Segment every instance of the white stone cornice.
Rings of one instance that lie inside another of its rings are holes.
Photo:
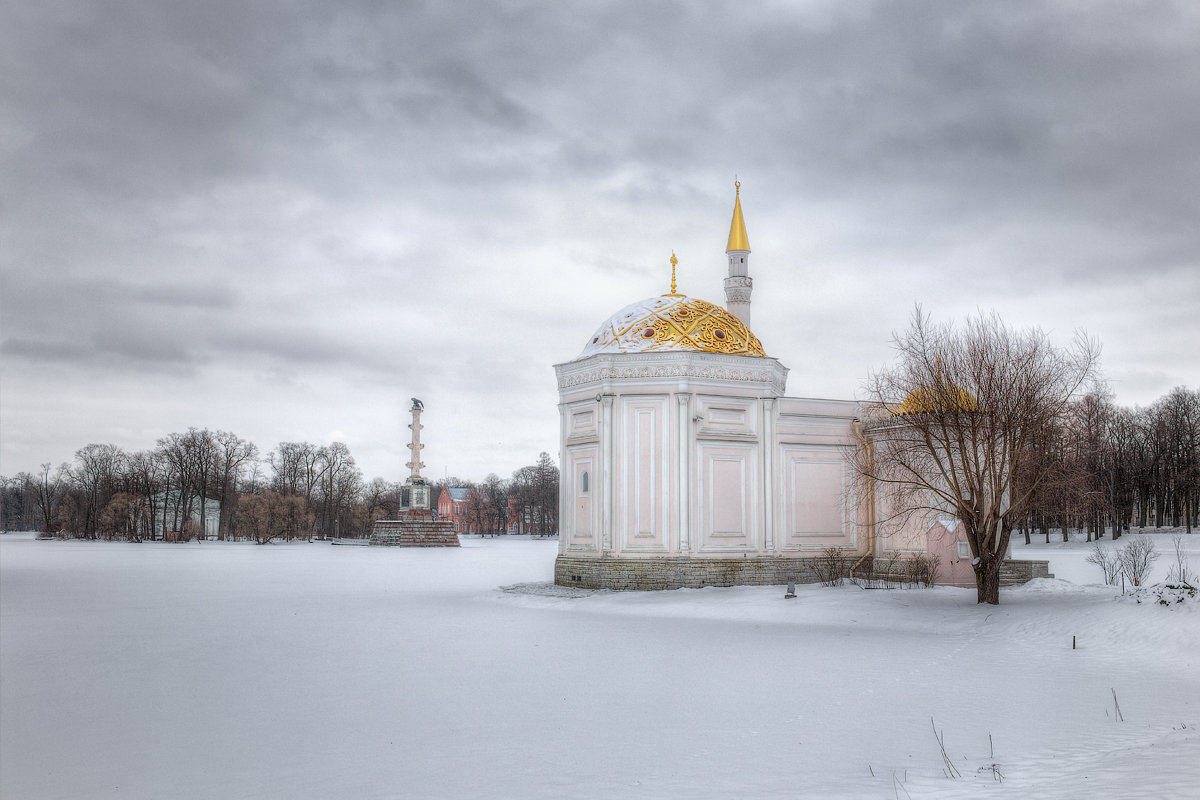
[[[786,390],[787,369],[775,358],[686,352],[656,352],[658,353],[600,354],[555,366],[559,390],[577,389],[615,379],[626,380],[662,380],[695,379],[726,382],[733,384],[759,384],[765,396],[783,396]]]

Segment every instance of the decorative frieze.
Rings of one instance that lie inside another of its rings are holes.
[[[603,355],[555,366],[560,391],[611,380],[692,379],[761,384],[773,394],[782,395],[786,389],[787,369],[773,358],[725,357],[717,355],[681,353],[682,354],[622,355],[618,360]]]

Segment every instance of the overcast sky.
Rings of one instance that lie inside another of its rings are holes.
[[[678,253],[680,292],[723,304],[724,253],[737,175],[752,250],[753,328],[768,353],[790,368],[788,395],[857,398],[868,371],[890,362],[889,340],[920,302],[938,323],[993,309],[1014,326],[1040,326],[1065,346],[1080,327],[1103,343],[1103,369],[1122,405],[1148,404],[1175,386],[1200,384],[1200,3],[554,2],[90,2],[39,0],[0,8],[0,475],[66,460],[91,441],[137,450],[188,426],[232,430],[268,452],[281,441],[346,442],[367,477],[404,478],[409,397],[424,399],[427,476],[502,474],[558,450],[554,364],[575,358],[603,319],[630,302],[668,291],[670,252]]]

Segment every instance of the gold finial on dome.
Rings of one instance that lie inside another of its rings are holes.
[[[740,181],[735,180],[735,206],[727,246],[726,252],[740,251],[751,252],[740,203]]]
[[[676,267],[678,263],[677,257],[673,251],[669,260],[672,267],[670,293],[662,295],[666,297],[682,297],[685,296],[676,292]]]

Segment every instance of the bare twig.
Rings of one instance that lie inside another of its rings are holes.
[[[931,725],[943,759],[947,776],[956,779],[961,777],[961,773],[953,763],[946,752],[944,745],[944,733],[938,731],[932,717],[931,718]]]

